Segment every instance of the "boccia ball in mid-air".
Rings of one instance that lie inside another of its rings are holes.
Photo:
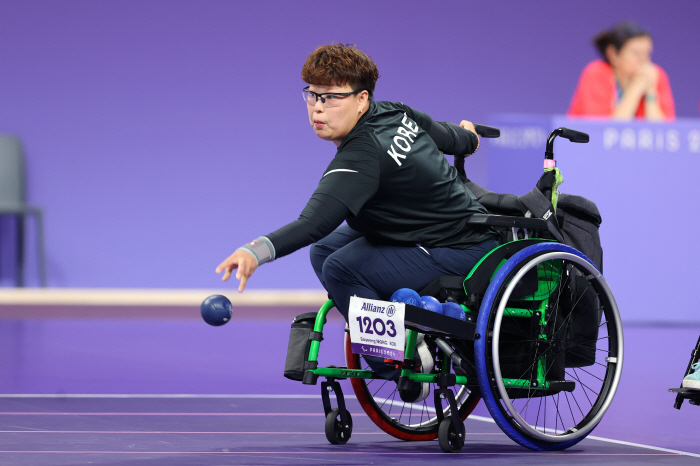
[[[465,313],[463,309],[459,304],[452,302],[442,303],[443,314],[450,317],[456,318],[462,320],[466,320]]]
[[[201,314],[204,321],[210,325],[215,326],[220,326],[225,324],[232,318],[232,305],[229,299],[222,295],[211,295],[204,300],[201,305]]]
[[[415,306],[420,307],[422,306],[421,299],[420,295],[415,291],[411,289],[407,288],[403,288],[398,290],[393,293],[390,299],[391,302],[400,302],[408,304]]]
[[[437,313],[442,314],[443,310],[442,306],[439,301],[435,298],[431,296],[423,296],[419,299],[421,299],[423,308],[431,311]]]

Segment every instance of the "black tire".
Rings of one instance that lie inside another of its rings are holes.
[[[448,453],[457,453],[461,451],[465,441],[465,430],[463,422],[459,419],[459,430],[456,430],[451,416],[447,416],[440,422],[438,436],[439,444],[443,452]]]
[[[325,433],[328,440],[331,444],[345,444],[351,438],[353,424],[352,423],[352,417],[348,411],[347,413],[349,424],[344,426],[341,421],[339,408],[333,408],[326,417],[325,426]]]
[[[541,243],[524,249],[508,260],[494,276],[482,302],[477,322],[477,332],[482,337],[475,340],[475,361],[482,397],[495,422],[514,441],[532,450],[562,450],[578,443],[594,429],[609,406],[618,386],[623,360],[623,335],[617,304],[605,280],[588,258],[571,247],[556,243]],[[517,316],[528,304],[534,317]],[[543,390],[537,379],[538,370],[549,387]],[[517,386],[518,381],[530,381],[528,385]]]

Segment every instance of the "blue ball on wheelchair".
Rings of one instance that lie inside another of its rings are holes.
[[[443,314],[443,309],[441,303],[435,298],[431,296],[422,296],[421,299],[423,308],[431,311],[436,313]]]
[[[463,309],[459,304],[452,302],[447,302],[442,304],[443,314],[447,316],[461,320],[466,320],[465,313]]]
[[[420,295],[415,291],[411,289],[407,288],[401,288],[393,293],[390,299],[391,302],[400,302],[415,306],[420,307],[422,306],[421,299]]]
[[[202,302],[200,309],[203,320],[210,325],[215,326],[220,326],[225,324],[232,318],[232,305],[229,299],[222,295],[211,295]]]

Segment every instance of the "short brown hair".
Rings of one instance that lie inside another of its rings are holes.
[[[342,86],[348,83],[354,91],[367,90],[371,100],[376,82],[379,77],[379,73],[376,65],[369,56],[359,50],[356,45],[335,42],[329,45],[320,46],[312,53],[308,57],[302,69],[302,78],[306,83],[326,86],[335,85]]]
[[[651,34],[634,22],[625,22],[617,24],[614,28],[602,32],[595,36],[593,40],[593,44],[600,54],[603,59],[608,62],[606,51],[608,46],[613,45],[617,53],[631,38],[642,37],[647,37],[651,38]]]

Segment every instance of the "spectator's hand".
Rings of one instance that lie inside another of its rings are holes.
[[[642,94],[655,94],[659,76],[658,67],[651,62],[647,62],[646,64],[642,65],[633,78],[630,86],[637,89]]]
[[[645,90],[649,94],[656,94],[656,92],[659,76],[659,72],[658,67],[651,62],[649,62],[643,66],[640,72],[644,75],[647,86]]]
[[[476,132],[474,124],[469,121],[465,120],[463,120],[460,122],[460,126],[476,134]]]
[[[238,250],[231,255],[220,264],[216,269],[216,274],[223,272],[222,281],[227,281],[230,277],[233,270],[237,268],[236,279],[240,279],[240,284],[238,288],[239,293],[243,291],[249,277],[254,273],[257,268],[257,263],[255,259],[250,253],[240,250]]]

